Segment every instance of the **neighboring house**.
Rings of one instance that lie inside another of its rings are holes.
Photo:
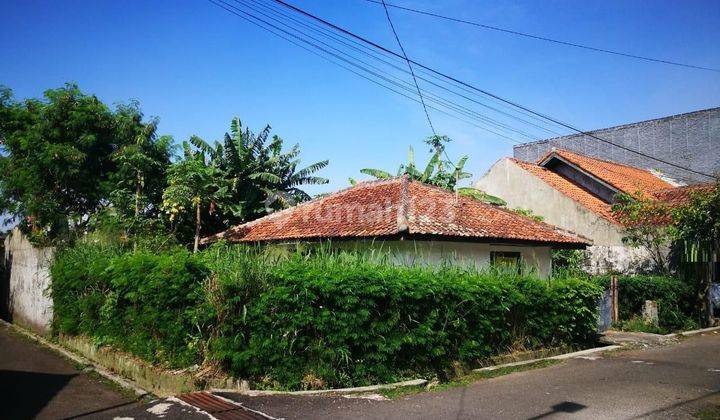
[[[543,217],[546,222],[577,233],[592,240],[593,244],[588,250],[587,272],[601,274],[613,271],[633,273],[652,270],[652,263],[647,253],[639,248],[632,248],[623,244],[624,228],[616,219],[612,211],[617,193],[640,194],[676,205],[687,200],[690,191],[698,186],[677,187],[651,171],[605,160],[597,159],[560,149],[551,149],[549,153],[539,159],[537,163],[530,163],[512,158],[502,158],[476,183],[475,187],[505,200],[508,207],[529,209],[535,214]]]
[[[330,242],[331,246],[338,248],[372,249],[381,250],[396,264],[435,264],[445,262],[483,267],[493,263],[526,265],[534,268],[541,277],[548,277],[551,272],[551,252],[552,248],[571,249],[582,249],[589,245],[588,240],[546,224],[498,207],[436,187],[420,183],[404,177],[359,183],[355,186],[232,228],[222,233],[203,239],[204,244],[222,239],[230,242],[265,243]]]
[[[626,148],[618,147],[584,134],[577,134],[522,144],[514,147],[514,157],[525,162],[535,162],[550,151],[553,147],[565,149],[588,156],[655,171],[684,184],[711,182],[711,178],[668,165],[630,151],[635,150],[685,168],[712,175],[720,172],[720,107],[692,112],[657,119],[591,131],[590,134]]]

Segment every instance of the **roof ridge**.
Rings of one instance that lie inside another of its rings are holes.
[[[550,151],[539,161],[545,160],[548,156],[554,152],[558,151],[572,154],[583,157],[589,159],[594,160],[605,163],[621,166],[628,168],[642,171],[654,176],[657,177],[651,170],[634,166],[631,165],[610,160],[587,155],[573,150],[557,147],[552,147]]]
[[[379,179],[357,182],[356,184],[331,193],[302,202],[290,207],[265,215],[254,220],[238,224],[216,234],[209,235],[201,239],[202,243],[217,238],[223,238],[228,233],[238,231],[243,228],[249,228],[262,221],[270,220],[281,216],[285,214],[307,206],[313,204],[322,202],[346,192],[361,187],[376,184],[378,185],[395,182],[400,180],[407,175],[398,176],[384,179]]]
[[[406,174],[402,176],[402,182],[400,194],[400,200],[399,207],[397,211],[397,231],[400,232],[409,231],[408,214],[408,209],[409,205],[408,200],[408,193],[409,185],[411,181],[408,175]]]
[[[410,180],[410,182],[414,182],[423,186],[424,187],[439,190],[447,194],[454,194],[456,201],[463,200],[468,203],[471,203],[483,207],[504,212],[514,217],[521,217],[530,221],[530,222],[546,226],[553,230],[567,235],[585,239],[589,239],[571,231],[562,229],[554,225],[552,225],[543,221],[540,221],[528,216],[525,216],[505,207],[497,206],[467,196],[455,194],[455,191],[451,191],[435,185],[428,184],[415,180]]]
[[[557,191],[580,206],[599,215],[604,219],[615,224],[619,224],[616,220],[606,217],[605,215],[590,207],[581,201],[557,187],[547,180],[540,176],[530,171],[525,165],[532,167],[534,169],[538,169],[542,171],[556,176],[571,185],[587,193],[592,196],[593,195],[578,185],[550,170],[542,166],[532,163],[513,158],[509,158],[514,162],[523,170],[547,185],[549,187]]]

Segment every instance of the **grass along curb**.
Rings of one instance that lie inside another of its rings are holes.
[[[251,390],[239,391],[236,389],[210,389],[214,393],[234,393],[251,396],[284,395],[308,395],[331,394],[346,394],[371,392],[380,390],[393,389],[405,387],[418,387],[426,385],[428,381],[424,379],[415,379],[401,382],[358,387],[318,390],[294,391]]]
[[[492,371],[505,368],[527,365],[537,363],[548,360],[563,360],[575,357],[622,348],[622,345],[612,345],[593,348],[559,355],[542,358],[533,359],[497,365],[474,369],[473,372],[483,372]]]
[[[683,332],[673,333],[665,335],[665,337],[688,336],[690,336],[704,333],[709,332],[720,331],[720,326],[716,327],[712,327],[701,329],[686,331]]]

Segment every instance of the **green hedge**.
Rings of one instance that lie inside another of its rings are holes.
[[[88,246],[81,246],[74,249],[61,251],[51,269],[52,279],[51,289],[54,302],[54,329],[57,333],[86,335],[94,338],[101,344],[112,344],[151,362],[164,362],[174,366],[188,366],[198,361],[200,338],[204,332],[197,329],[206,314],[202,312],[204,300],[203,280],[209,272],[190,254],[183,249],[156,255],[145,251],[123,254],[117,250]]]
[[[646,300],[655,300],[658,304],[658,314],[660,326],[672,330],[692,328],[696,316],[695,305],[696,299],[694,295],[693,288],[683,281],[673,277],[661,276],[618,276],[619,295],[618,299],[620,320],[629,320],[642,314],[643,305]],[[593,280],[603,288],[609,288],[610,282],[610,277],[600,277]]]
[[[351,254],[270,256],[249,248],[217,245],[195,256],[181,250],[156,254],[141,251],[135,254],[84,246],[61,252],[52,269],[56,327],[59,332],[90,335],[150,360],[179,366],[205,362],[218,363],[238,377],[254,379],[262,386],[294,389],[369,384],[429,373],[443,376],[457,362],[468,364],[508,350],[579,344],[594,340],[597,321],[596,304],[602,290],[594,283],[573,279],[549,281],[506,274],[472,272],[448,268],[398,267]]]

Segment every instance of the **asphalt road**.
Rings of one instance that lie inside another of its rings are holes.
[[[72,363],[56,353],[13,331],[4,324],[0,324],[0,418],[15,419],[28,419],[32,418],[53,419],[65,418],[95,413],[101,413],[105,410],[133,405],[133,400],[125,396],[116,389],[97,378],[79,371]]]
[[[426,392],[391,401],[377,401],[339,397],[251,397],[229,394],[224,395],[246,406],[277,418],[296,419],[529,419],[550,418],[599,419],[664,418],[691,418],[694,413],[711,406],[720,406],[720,334],[712,333],[687,339],[677,344],[634,351],[629,351],[598,357],[572,359],[546,368],[516,373],[440,392]]]
[[[683,340],[678,344],[610,354],[599,357],[578,358],[545,368],[516,373],[449,390],[425,392],[391,401],[326,396],[304,397],[283,396],[251,397],[234,394],[223,394],[244,406],[275,418],[296,419],[528,419],[551,418],[625,419],[634,418],[692,418],[692,414],[708,407],[720,407],[720,334],[712,333]],[[173,398],[141,404],[99,379],[81,372],[71,363],[52,351],[0,325],[0,418],[17,419],[40,418],[209,419],[208,415]]]

